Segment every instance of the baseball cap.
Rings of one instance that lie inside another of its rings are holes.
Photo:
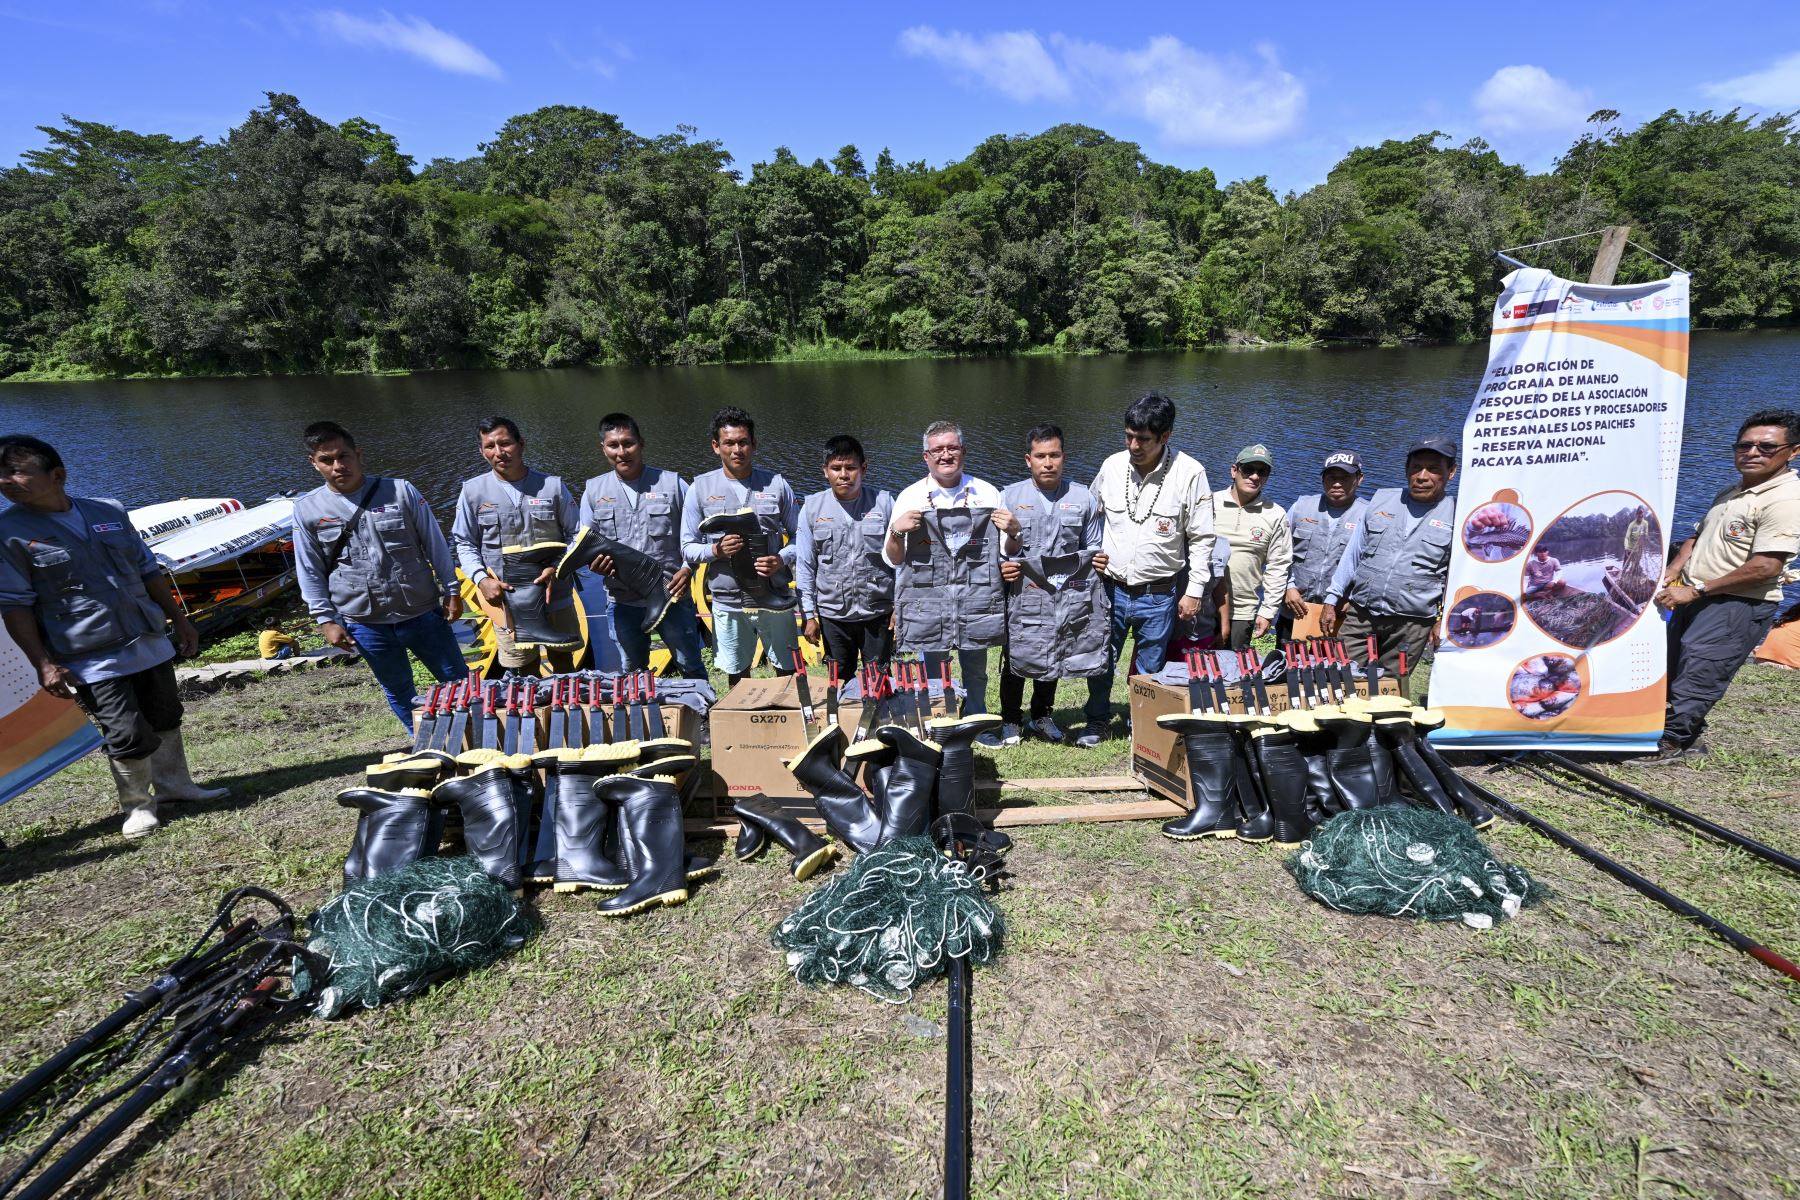
[[[1349,451],[1337,451],[1327,456],[1323,463],[1322,470],[1338,469],[1353,475],[1362,473],[1362,469],[1359,456],[1355,452]]]
[[[1272,457],[1268,449],[1264,444],[1256,443],[1245,447],[1239,452],[1234,461],[1234,465],[1245,465],[1251,463],[1260,463],[1273,467]]]
[[[1452,462],[1458,461],[1458,448],[1456,442],[1441,435],[1427,435],[1416,440],[1407,450],[1407,457],[1422,451],[1436,452]]]

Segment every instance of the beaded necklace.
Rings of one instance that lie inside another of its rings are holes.
[[[1133,497],[1131,478],[1133,471],[1128,459],[1127,464],[1127,477],[1125,481],[1125,504],[1127,516],[1134,524],[1144,524],[1153,513],[1155,500],[1159,497],[1171,460],[1171,456],[1166,447],[1162,459],[1158,466],[1137,490],[1136,495],[1138,500],[1142,500],[1143,494],[1149,488],[1152,477],[1156,480],[1155,489],[1143,515],[1139,515]]]

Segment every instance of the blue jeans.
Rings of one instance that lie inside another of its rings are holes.
[[[655,632],[670,649],[680,677],[698,679],[707,678],[701,655],[702,649],[697,613],[691,597],[686,596],[670,606]],[[633,671],[647,669],[651,650],[650,635],[643,633],[641,627],[647,608],[627,605],[614,601],[612,623],[614,637],[626,670]]]
[[[410,735],[413,731],[413,710],[418,700],[407,651],[412,652],[439,682],[447,682],[465,677],[470,672],[449,623],[437,609],[394,624],[369,625],[348,621],[344,624],[382,688],[390,707]]]
[[[964,691],[960,715],[965,716],[986,713],[988,649],[964,649],[956,651],[961,675],[960,683]],[[923,654],[923,660],[930,678],[941,678],[943,666],[949,659],[950,651],[928,651]]]
[[[1112,716],[1111,695],[1114,671],[1128,634],[1134,635],[1132,674],[1155,674],[1165,665],[1168,644],[1174,628],[1179,594],[1148,594],[1132,597],[1109,581],[1106,586],[1110,604],[1110,647],[1109,668],[1104,674],[1088,677],[1088,700],[1084,706],[1084,717],[1089,724],[1107,724]]]

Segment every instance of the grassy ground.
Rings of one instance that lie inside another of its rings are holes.
[[[1299,895],[1270,848],[1167,842],[1149,823],[1019,829],[1007,955],[976,977],[976,1177],[978,1194],[1009,1197],[1374,1196],[1539,1197],[1780,1196],[1800,1193],[1800,989],[1515,825],[1496,828],[1492,841],[1556,889],[1550,902],[1491,932],[1337,915]],[[178,1196],[930,1196],[938,1191],[945,1005],[941,983],[894,1008],[852,992],[800,990],[765,939],[807,891],[770,860],[729,868],[684,906],[615,924],[579,896],[539,896],[545,931],[518,956],[401,1005],[334,1023],[297,1022],[230,1063],[126,1143],[86,1183],[87,1194]],[[367,673],[346,669],[264,681],[191,703],[187,736],[201,775],[231,782],[233,800],[181,807],[157,837],[124,844],[102,764],[91,758],[0,810],[0,1060],[10,1075],[59,1044],[180,948],[228,886],[255,881],[311,908],[331,894],[352,821],[330,798],[398,739]],[[1788,955],[1800,954],[1794,879],[1608,801],[1508,771],[1493,786]],[[1800,676],[1747,667],[1717,716],[1712,755],[1699,764],[1634,773],[1659,794],[1790,850],[1800,849],[1790,731],[1775,716],[1800,707]],[[1013,777],[1121,770],[1124,742],[1086,753],[1027,746],[995,757]]]

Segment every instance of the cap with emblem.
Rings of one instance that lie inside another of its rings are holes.
[[[1456,442],[1442,435],[1428,435],[1417,439],[1408,449],[1406,457],[1410,458],[1413,454],[1427,451],[1434,452],[1453,462],[1457,461],[1458,449]]]
[[[1323,462],[1322,471],[1335,470],[1341,470],[1349,474],[1355,475],[1363,473],[1359,456],[1351,451],[1337,451],[1327,456]]]
[[[1234,465],[1247,465],[1253,463],[1260,463],[1272,467],[1272,458],[1269,451],[1265,445],[1259,443],[1246,446],[1239,452],[1234,461]]]

